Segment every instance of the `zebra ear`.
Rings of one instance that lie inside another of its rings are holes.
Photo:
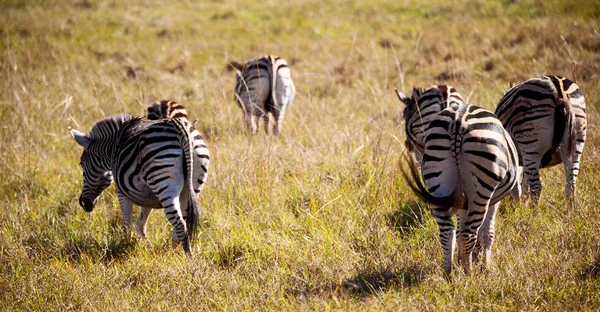
[[[396,89],[395,90],[395,91],[400,101],[404,103],[404,104],[408,104],[409,100],[409,99],[405,94],[401,92]]]
[[[90,139],[81,132],[77,130],[75,130],[70,127],[69,128],[70,133],[77,143],[85,149],[90,143]]]

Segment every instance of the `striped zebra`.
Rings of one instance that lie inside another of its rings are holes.
[[[519,151],[520,162],[523,166],[524,176],[522,183],[522,190],[531,197],[536,205],[539,201],[542,189],[542,182],[540,176],[540,169],[564,163],[565,179],[564,193],[566,197],[570,199],[570,204],[574,205],[575,187],[580,167],[580,160],[583,150],[586,137],[587,122],[586,117],[586,106],[583,94],[577,84],[566,78],[555,76],[546,76],[527,80],[513,87],[506,92],[496,108],[496,114],[511,135]]]
[[[152,104],[147,107],[145,117],[150,120],[159,120],[163,118],[178,118],[183,122],[191,136],[193,141],[194,161],[194,166],[193,170],[195,179],[193,186],[197,197],[207,179],[210,160],[210,156],[208,148],[200,133],[195,127],[196,121],[192,122],[189,122],[187,112],[184,106],[174,101],[164,100]]]
[[[433,205],[433,213],[440,231],[440,240],[444,255],[444,270],[447,275],[451,274],[455,241],[458,238],[458,254],[464,270],[469,273],[472,262],[472,252],[477,242],[483,247],[485,265],[491,263],[491,247],[495,236],[494,223],[499,202],[518,185],[518,154],[511,137],[494,114],[489,111],[474,105],[450,106],[434,116],[428,126],[425,135],[425,143],[421,166],[422,182],[417,163],[409,157],[410,176],[403,170],[402,172],[408,183],[418,196]],[[452,219],[453,209],[457,215],[458,231],[455,234],[455,225]],[[408,108],[409,112],[418,113],[417,108]]]
[[[435,118],[437,113],[448,107],[458,107],[464,105],[462,97],[453,87],[445,85],[434,85],[426,90],[419,88],[413,88],[411,97],[407,97],[403,93],[396,91],[398,97],[405,105],[403,116],[405,123],[406,139],[405,144],[408,150],[414,153],[416,158],[419,163],[421,162],[425,144],[425,136],[428,125]]]
[[[286,108],[293,103],[295,95],[295,87],[290,74],[290,70],[287,63],[284,59],[272,55],[268,55],[255,59],[253,59],[246,63],[241,70],[236,70],[235,101],[242,108],[244,120],[249,131],[254,134],[257,132],[259,120],[257,118],[263,117],[265,126],[265,132],[269,134],[269,114],[273,115],[275,122],[273,129],[273,134],[278,135],[281,130],[282,125]]]
[[[132,223],[132,204],[141,206],[137,227],[140,234],[144,235],[145,223],[152,208],[163,208],[167,218],[174,228],[172,236],[174,245],[181,242],[186,256],[191,257],[190,242],[198,228],[200,213],[192,181],[194,177],[192,173],[193,164],[192,141],[185,124],[178,119],[163,119],[155,121],[123,114],[106,118],[95,123],[88,136],[76,130],[68,129],[76,142],[84,148],[80,163],[83,169],[84,184],[78,201],[85,211],[91,212],[99,196],[111,183],[114,177],[116,184],[117,195],[123,215],[123,226],[128,229]]]

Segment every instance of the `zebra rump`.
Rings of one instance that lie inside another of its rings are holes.
[[[565,174],[565,196],[570,199],[570,204],[574,204],[575,188],[586,136],[587,123],[585,99],[579,87],[572,81],[566,78],[558,76],[545,76],[537,78],[533,78],[520,83],[506,91],[496,109],[496,114],[511,135],[517,146],[521,163],[524,170],[523,191],[531,197],[537,205],[541,196],[542,186],[539,170],[563,163]]]
[[[295,87],[290,74],[288,63],[283,59],[276,56],[268,55],[250,61],[244,65],[241,71],[236,69],[235,102],[242,108],[244,120],[249,131],[254,134],[257,130],[258,126],[258,122],[257,118],[263,118],[265,125],[265,132],[269,132],[268,124],[269,114],[273,115],[275,121],[273,132],[276,136],[281,130],[285,109],[293,103],[295,95]]]
[[[168,100],[164,100],[149,105],[146,110],[145,117],[150,120],[159,120],[165,118],[176,118],[182,121],[187,128],[193,141],[194,159],[194,166],[193,170],[194,174],[194,190],[197,197],[208,177],[208,169],[210,161],[210,156],[208,148],[201,134],[195,127],[196,121],[190,122],[188,118],[187,111],[184,106],[174,101]]]

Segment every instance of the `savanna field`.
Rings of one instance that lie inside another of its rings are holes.
[[[0,309],[5,310],[439,310],[600,310],[600,158],[598,102],[600,98],[600,1],[548,1],[311,1],[123,1],[1,0],[0,13]],[[544,189],[539,207],[506,198],[497,215],[493,265],[486,271],[479,262],[468,276],[455,264],[452,280],[444,279],[438,229],[429,207],[414,195],[401,175],[404,149],[403,107],[393,88],[409,93],[411,87],[450,83],[471,103],[493,110],[509,83],[543,75],[561,75],[575,80],[586,97],[589,128],[578,182],[576,206],[570,210],[563,195],[564,175],[561,165],[542,171]],[[87,213],[77,204],[83,180],[79,160],[82,150],[67,132],[68,125],[87,133],[95,121],[119,113],[142,115],[147,105],[166,98],[184,104],[212,153],[208,180],[199,198],[203,213],[200,232],[192,246],[193,260],[185,259],[181,248],[171,249],[171,227],[162,211],[154,211],[148,222],[148,240],[123,232],[114,186],[105,191],[92,213]],[[235,73],[228,64],[267,54],[279,55],[288,61],[297,91],[295,103],[287,109],[281,137],[247,134],[233,94]]]

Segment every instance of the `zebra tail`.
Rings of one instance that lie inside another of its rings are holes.
[[[198,231],[200,220],[200,208],[196,198],[194,194],[193,186],[191,186],[188,191],[189,195],[188,202],[188,216],[186,221],[186,225],[188,230],[188,237],[191,242],[194,239]]]
[[[571,104],[568,99],[559,98],[557,102],[557,106],[555,112],[554,121],[555,129],[553,138],[552,143],[552,151],[556,151],[562,140],[564,135],[565,129],[567,129],[567,150],[569,155],[572,155],[575,151],[575,145],[576,133],[574,115],[571,109]]]
[[[174,117],[172,120],[176,125],[183,137],[182,143],[185,156],[185,163],[186,167],[185,169],[186,181],[188,188],[188,202],[186,224],[189,242],[191,242],[197,232],[199,225],[200,212],[199,205],[197,202],[193,186],[193,171],[194,151],[193,142],[191,138],[191,132],[188,127],[188,123]]]
[[[456,190],[448,196],[444,197],[437,197],[432,195],[427,189],[422,180],[420,176],[420,172],[417,164],[412,157],[405,157],[410,169],[410,176],[401,165],[400,167],[402,174],[408,185],[418,197],[427,202],[434,205],[449,207],[454,205],[456,202]]]

